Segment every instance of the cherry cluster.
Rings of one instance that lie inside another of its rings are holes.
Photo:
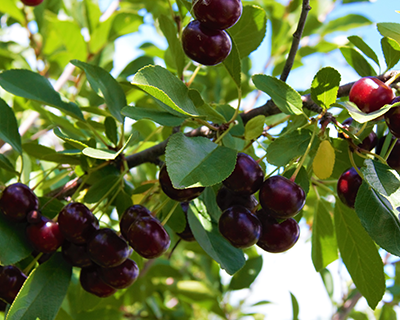
[[[264,173],[259,164],[250,156],[244,153],[238,153],[235,168],[229,177],[225,179],[216,196],[216,202],[222,212],[219,221],[219,232],[236,248],[246,248],[256,244],[265,251],[272,252],[282,252],[291,248],[297,241],[299,237],[299,226],[293,218],[302,208],[305,202],[305,193],[296,183],[282,176],[274,176],[264,180]],[[204,188],[200,187],[181,189],[174,188],[168,174],[167,170],[164,165],[161,170],[159,179],[160,185],[165,194],[176,201],[188,201],[200,195]],[[258,190],[261,207],[258,211],[258,202],[254,195]],[[187,227],[183,233],[190,235],[189,239],[194,239]]]
[[[184,51],[188,57],[197,62],[204,65],[215,65],[223,61],[229,54],[232,47],[232,43],[229,34],[224,30],[233,26],[238,20],[242,13],[242,5],[240,0],[194,0],[192,8],[195,19],[188,24],[182,33],[182,44]]]

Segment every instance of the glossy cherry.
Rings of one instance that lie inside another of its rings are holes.
[[[168,197],[172,199],[180,202],[189,201],[198,197],[202,193],[205,188],[203,187],[198,187],[182,189],[177,189],[173,186],[167,170],[166,166],[164,166],[160,169],[159,178],[159,182],[161,187],[163,191]]]
[[[36,6],[40,5],[43,1],[44,0],[21,0],[21,2],[28,6]]]
[[[191,59],[201,64],[210,66],[223,62],[229,54],[232,47],[232,43],[230,37],[225,31],[216,29],[210,29],[202,24],[197,20],[192,20],[182,32],[182,44],[185,54]]]
[[[337,193],[341,201],[350,208],[354,208],[357,193],[362,183],[362,179],[353,167],[344,172],[338,179],[337,188]]]
[[[128,239],[129,243],[134,250],[140,255],[145,258],[150,259],[155,258],[160,256],[169,248],[170,242],[170,238],[168,234],[162,225],[155,218],[151,217],[143,217],[136,220],[133,225],[129,228],[128,235]]]
[[[26,279],[26,275],[22,273],[21,269],[11,265],[6,266],[0,266],[0,298],[10,304],[12,303],[20,290]]]
[[[64,259],[68,262],[73,266],[82,268],[91,266],[94,264],[93,263],[87,251],[86,245],[77,245],[68,241],[65,241],[62,246],[62,252]]]
[[[238,153],[237,158],[236,164],[233,171],[230,176],[223,181],[223,184],[229,189],[236,193],[243,195],[249,195],[254,193],[259,190],[263,182],[264,174],[262,169],[258,163],[250,156],[244,153]]]
[[[375,148],[378,142],[378,138],[375,132],[371,131],[369,135],[363,139],[361,143],[357,146],[360,148],[370,151],[374,148]],[[344,126],[349,130],[350,127],[353,122],[353,118],[350,117],[343,121],[342,124]],[[344,139],[344,134],[340,132],[339,134],[338,132],[338,137]],[[357,132],[352,132],[355,133]]]
[[[102,298],[110,296],[118,290],[114,288],[105,283],[100,276],[98,268],[95,266],[91,266],[93,267],[82,268],[80,274],[80,283],[83,289],[88,292]]]
[[[103,281],[114,288],[121,289],[129,287],[137,278],[139,274],[139,269],[136,263],[132,259],[127,259],[120,265],[115,267],[109,268],[99,268],[99,274]]]
[[[92,261],[101,266],[106,268],[113,267],[117,266],[124,262],[129,256],[130,252],[128,244],[113,230],[109,228],[103,228],[98,230],[97,230],[94,236],[87,245],[87,250],[90,257]]]
[[[84,204],[77,202],[73,202],[66,205],[60,212],[58,216],[58,222],[62,233],[67,240],[76,244],[84,244],[88,242],[99,228],[99,224],[97,218],[93,214]]]
[[[400,106],[389,109],[389,111],[385,113],[384,117],[387,125],[390,131],[396,138],[400,138]],[[392,104],[399,102],[400,102],[400,96],[399,96],[395,98],[394,98],[391,103]]]
[[[40,252],[46,253],[50,253],[54,252],[63,244],[64,238],[59,228],[58,223],[51,220],[46,217],[42,216],[41,217],[40,221],[36,223],[28,225],[26,231],[28,238],[34,249]]]
[[[24,184],[20,183],[16,183],[6,187],[2,193],[0,197],[0,209],[8,219],[17,222],[25,220],[28,213],[33,210],[38,210],[39,206],[38,198],[36,196],[30,188]]]
[[[245,248],[249,247],[253,245],[258,241],[261,231],[261,225],[259,219],[246,208],[242,206],[237,205],[227,209],[222,213],[219,219],[219,230],[222,236],[228,240],[234,247],[241,248]]]
[[[276,253],[284,252],[293,247],[298,240],[300,235],[300,229],[298,223],[292,218],[287,219],[280,223],[278,221],[263,210],[260,210],[256,213],[261,223],[261,234],[257,243],[258,246],[267,252]]]
[[[232,27],[239,19],[242,13],[242,4],[240,0],[193,0],[193,13],[197,20],[198,20],[204,25],[212,29],[219,29],[223,30]]]
[[[151,212],[148,209],[141,205],[133,205],[125,210],[121,218],[120,223],[120,229],[121,233],[126,240],[129,228],[136,219],[142,217],[147,216],[151,216]]]
[[[294,182],[282,176],[272,176],[264,181],[259,192],[259,198],[262,208],[268,211],[272,211],[271,214],[278,219],[286,219],[294,216],[304,207],[306,196],[302,188]]]
[[[364,77],[355,82],[351,89],[349,93],[349,100],[357,105],[358,108],[365,113],[370,113],[378,110],[387,104],[391,103],[394,97],[394,94],[392,89],[379,79],[372,77]]]
[[[231,190],[224,186],[222,186],[218,191],[216,197],[216,201],[219,208],[223,211],[235,205],[241,205],[245,207],[250,210],[252,210],[256,207],[258,203],[256,199],[253,195],[244,195],[235,193]]]

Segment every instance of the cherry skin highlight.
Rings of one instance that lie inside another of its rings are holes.
[[[349,100],[357,105],[358,108],[365,113],[370,113],[378,110],[387,104],[391,103],[394,97],[392,89],[379,79],[371,77],[364,77],[355,82],[350,91],[349,96]]]
[[[350,168],[350,169],[346,171],[339,177],[337,185],[337,193],[341,201],[350,208],[354,208],[356,197],[358,190],[362,183],[362,179],[354,168]]]
[[[64,238],[59,228],[58,223],[51,220],[46,217],[42,216],[39,223],[29,224],[26,230],[28,238],[35,250],[45,253],[50,253],[54,252],[63,244]]]
[[[231,40],[229,36],[225,31],[216,29],[211,29],[201,24],[199,20],[194,20],[185,27],[182,33],[182,44],[185,54],[191,59],[201,64],[211,66],[221,63],[230,53],[232,46]]]
[[[193,12],[195,17],[204,25],[211,29],[219,29],[223,30],[232,27],[239,19],[242,13],[242,4],[240,0],[195,0],[193,4]]]

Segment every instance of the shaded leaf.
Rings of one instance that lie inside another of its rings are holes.
[[[357,36],[349,36],[348,39],[351,43],[355,45],[358,49],[368,57],[372,59],[377,65],[379,68],[379,60],[376,54],[367,43],[365,43],[363,39],[361,37]]]
[[[182,124],[186,118],[185,115],[178,116],[165,111],[150,109],[142,108],[140,107],[127,106],[122,109],[121,114],[135,120],[146,119],[150,119],[159,124],[165,126],[178,126]]]
[[[21,140],[20,135],[18,131],[18,124],[15,116],[13,111],[7,104],[4,100],[0,98],[0,115],[1,113],[0,122],[0,139],[7,143],[11,145],[14,150],[20,154],[22,153]]]
[[[229,284],[229,290],[239,290],[247,288],[253,283],[260,272],[263,264],[263,260],[262,256],[254,256],[256,257],[249,258],[246,262],[243,268],[238,271],[232,278]]]
[[[387,70],[389,70],[392,68],[399,62],[400,58],[400,44],[394,40],[386,37],[381,38],[381,44],[382,50],[384,54],[385,60],[387,66]]]
[[[237,47],[234,39],[232,39],[232,48],[230,53],[227,58],[223,61],[223,64],[234,81],[236,85],[240,90],[241,86],[241,62],[238,49]]]

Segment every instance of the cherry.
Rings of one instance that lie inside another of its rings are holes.
[[[365,113],[370,113],[378,110],[387,104],[391,103],[394,96],[392,89],[379,79],[372,77],[364,77],[355,82],[350,91],[349,96],[349,100],[357,105],[360,110]]]
[[[44,0],[21,0],[21,2],[28,6],[36,6],[40,5],[43,1]]]
[[[64,238],[60,231],[58,223],[51,220],[46,217],[41,216],[40,221],[36,223],[28,225],[26,230],[28,238],[35,250],[45,253],[50,253],[54,252],[63,244]]]
[[[346,171],[339,177],[337,185],[337,193],[341,201],[350,208],[354,208],[356,197],[358,190],[362,183],[362,179],[353,167]]]
[[[121,233],[126,240],[129,228],[136,219],[145,216],[151,216],[151,212],[148,209],[141,205],[133,205],[125,210],[121,218],[120,223],[120,229]]]
[[[218,191],[216,196],[216,200],[217,204],[222,211],[223,211],[235,205],[241,205],[245,207],[250,210],[252,210],[256,207],[258,203],[256,199],[253,195],[248,195],[236,194],[225,186],[222,186]]]
[[[7,303],[12,304],[15,298],[20,290],[26,279],[26,275],[22,273],[20,269],[14,266],[8,265],[10,266],[0,266],[0,298],[7,302]]]
[[[243,195],[249,195],[254,193],[259,190],[263,182],[264,174],[262,169],[258,163],[250,156],[244,153],[238,153],[237,158],[236,164],[233,171],[230,176],[223,181],[223,184],[229,189],[236,193]]]
[[[259,210],[256,214],[259,219],[261,223],[261,234],[257,245],[264,250],[268,252],[274,253],[278,253],[286,251],[294,246],[294,244],[298,241],[300,233],[300,229],[298,223],[293,218],[289,218],[280,223],[276,219],[271,216],[264,210]]]
[[[223,237],[227,239],[234,247],[241,248],[246,248],[256,244],[259,238],[261,231],[261,225],[259,219],[254,215],[246,208],[242,206],[237,205],[232,207],[225,210],[221,215],[219,221],[219,230]]]
[[[159,178],[159,182],[161,187],[163,191],[168,197],[172,199],[180,202],[189,201],[197,197],[202,193],[205,188],[203,187],[198,187],[182,189],[177,189],[173,187],[172,183],[167,170],[166,166],[164,166],[160,169]]]
[[[176,234],[183,240],[189,242],[195,241],[195,238],[189,225],[187,217],[187,213],[189,206],[189,202],[181,202],[180,205],[185,215],[185,222],[186,222],[184,230],[181,232],[177,232]]]
[[[65,241],[62,246],[62,252],[64,259],[68,262],[73,266],[79,267],[81,268],[88,267],[93,265],[93,263],[88,254],[86,245],[77,245],[71,242],[67,241]]]
[[[362,140],[362,141],[358,146],[359,148],[364,149],[369,151],[376,147],[376,146],[378,142],[378,138],[375,132],[371,131],[371,133],[366,137]],[[342,124],[347,129],[349,130],[351,125],[354,119],[350,117],[343,121]],[[338,137],[344,139],[345,137],[343,133],[339,131],[338,136]]]
[[[155,258],[161,255],[169,248],[170,242],[170,238],[168,234],[164,228],[155,218],[151,217],[143,217],[136,220],[133,225],[129,228],[128,235],[128,240],[132,248],[140,255],[145,258],[150,259]]]
[[[113,230],[109,228],[104,228],[96,231],[94,236],[87,245],[87,251],[92,261],[101,266],[106,268],[118,266],[122,263],[128,258],[130,253],[128,244]]]
[[[400,140],[397,140],[391,152],[386,160],[388,165],[389,166],[393,169],[399,172],[400,172]],[[376,148],[376,153],[382,156],[386,156],[383,154],[381,154],[382,148],[386,138],[386,136],[379,138],[377,147]],[[391,143],[392,143],[395,138],[393,137],[392,136]]]
[[[114,288],[121,289],[129,287],[137,278],[139,274],[139,269],[136,263],[132,259],[127,259],[120,265],[115,267],[109,268],[99,268],[99,274],[103,281]]]
[[[195,0],[193,6],[193,12],[195,17],[204,25],[211,29],[219,29],[223,30],[231,27],[237,22],[240,17],[242,13],[242,4],[240,0]]]
[[[389,109],[389,111],[385,113],[384,117],[387,125],[390,131],[396,138],[400,138],[400,107],[396,107]],[[400,95],[392,100],[391,104],[393,104],[397,102],[400,102]]]
[[[61,211],[58,216],[58,222],[62,233],[67,240],[76,244],[84,244],[88,242],[99,228],[99,224],[97,218],[93,214],[83,203],[73,202],[66,205]]]
[[[182,44],[185,54],[191,59],[203,65],[215,65],[222,62],[230,53],[232,46],[231,40],[229,36],[225,31],[216,29],[210,29],[202,24],[197,20],[192,20],[182,32]]]
[[[267,211],[274,211],[270,213],[277,219],[286,219],[295,216],[303,207],[305,203],[305,193],[301,187],[294,182],[282,176],[272,176],[264,181],[259,192],[259,198],[262,208]]]
[[[38,210],[39,204],[37,197],[29,187],[21,183],[15,183],[5,188],[1,195],[0,200],[0,209],[8,219],[17,222],[25,220],[28,213],[33,210]]]
[[[5,311],[7,307],[7,303],[0,299],[0,312],[5,312]]]
[[[110,296],[118,290],[114,288],[105,283],[101,278],[99,274],[98,268],[94,266],[90,267],[82,268],[80,274],[80,282],[83,289],[88,292],[102,298]]]

